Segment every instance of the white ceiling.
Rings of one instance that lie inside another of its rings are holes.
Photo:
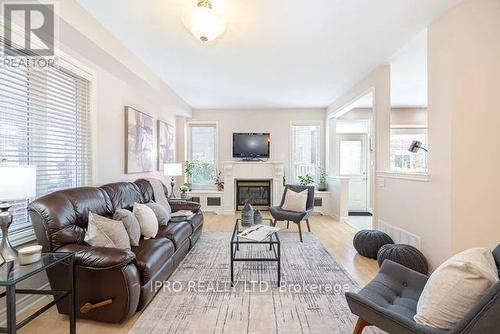
[[[159,75],[172,89],[194,108],[325,107],[378,65],[389,62],[391,56],[409,40],[422,30],[437,16],[461,0],[240,0],[213,0],[214,8],[228,24],[227,32],[218,40],[208,45],[199,43],[182,25],[182,15],[196,4],[195,0],[78,0],[81,4],[127,47],[131,50]]]

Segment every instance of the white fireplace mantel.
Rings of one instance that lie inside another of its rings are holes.
[[[234,214],[236,209],[236,192],[235,188],[236,184],[236,180],[271,180],[272,201],[271,205],[277,205],[280,203],[283,189],[284,164],[282,162],[270,161],[261,162],[259,161],[227,161],[223,163],[224,179],[224,192],[223,205],[224,207],[223,214]]]

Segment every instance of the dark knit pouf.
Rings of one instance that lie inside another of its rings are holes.
[[[359,254],[373,259],[377,259],[377,255],[379,250],[383,245],[390,244],[394,243],[390,236],[385,233],[381,231],[375,230],[361,230],[354,235],[353,243],[354,247]]]
[[[387,259],[402,265],[413,270],[421,273],[427,276],[428,272],[428,263],[425,257],[418,249],[414,247],[409,245],[399,244],[395,244],[391,245],[386,245],[382,246],[378,252],[377,260],[379,267],[382,265],[383,261]]]

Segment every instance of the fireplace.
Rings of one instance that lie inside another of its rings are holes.
[[[271,180],[236,180],[236,210],[241,210],[248,199],[250,203],[255,209],[264,210],[268,210],[271,205]]]

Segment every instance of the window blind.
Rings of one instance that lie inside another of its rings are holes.
[[[10,164],[28,164],[37,166],[37,197],[61,189],[87,185],[91,183],[91,148],[89,102],[90,85],[89,81],[61,68],[22,68],[2,67],[0,71],[0,159]],[[31,228],[26,208],[30,199],[12,202],[13,223],[10,229],[10,233]],[[3,64],[3,55],[0,60]]]

